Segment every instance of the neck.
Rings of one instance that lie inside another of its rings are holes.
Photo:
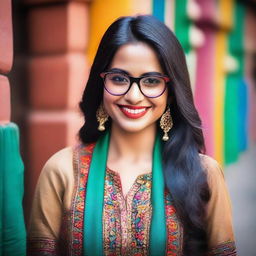
[[[138,161],[142,159],[146,159],[150,160],[152,159],[152,155],[154,144],[156,132],[156,127],[149,127],[149,129],[145,129],[139,132],[128,132],[124,131],[113,125],[111,129],[111,134],[109,150],[109,157],[113,159],[119,159],[125,157],[125,159],[129,159],[134,162],[134,161]]]

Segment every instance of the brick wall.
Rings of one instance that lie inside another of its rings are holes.
[[[78,142],[76,135],[83,121],[79,113],[78,105],[87,79],[89,66],[85,55],[88,41],[88,25],[89,19],[88,15],[89,3],[86,1],[65,1],[35,0],[26,0],[24,3],[27,9],[26,21],[28,40],[27,70],[29,110],[27,118],[27,135],[26,139],[28,155],[26,169],[26,188],[25,205],[27,216],[29,211],[37,179],[44,164],[49,157],[57,151],[67,146],[71,146]]]

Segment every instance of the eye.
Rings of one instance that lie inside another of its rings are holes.
[[[155,77],[146,77],[148,78],[144,78],[142,81],[143,84],[147,86],[156,86],[164,82],[163,81],[161,78]]]
[[[120,74],[115,73],[117,74],[109,74],[107,75],[107,79],[111,81],[112,83],[117,84],[125,84],[129,83],[129,82],[128,78],[124,75]]]

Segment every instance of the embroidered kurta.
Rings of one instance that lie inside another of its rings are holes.
[[[86,193],[86,185],[94,144],[80,145],[74,149],[70,148],[63,149],[50,158],[41,172],[35,194],[28,233],[28,255],[62,255],[83,256],[83,226],[84,204]],[[106,169],[103,215],[103,246],[105,255],[149,255],[149,241],[152,207],[150,198],[151,194],[151,173],[149,172],[138,176],[125,197],[122,192],[122,186],[119,174],[113,170]],[[209,255],[236,255],[232,225],[232,221],[230,201],[221,168],[216,161],[209,157],[201,155],[202,163],[207,172],[211,194],[211,198],[207,206],[207,230],[210,248]],[[165,207],[167,234],[166,255],[182,255],[183,245],[183,227],[178,217],[170,194],[165,190]]]

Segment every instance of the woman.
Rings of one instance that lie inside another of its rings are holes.
[[[40,177],[35,196],[29,232],[29,255],[198,255],[236,255],[229,198],[221,169],[213,159],[204,155],[204,143],[200,119],[194,105],[184,54],[180,45],[173,33],[162,23],[151,16],[122,17],[111,25],[104,35],[99,46],[80,105],[86,121],[79,133],[82,144],[73,149],[67,148],[55,154],[46,164]]]

